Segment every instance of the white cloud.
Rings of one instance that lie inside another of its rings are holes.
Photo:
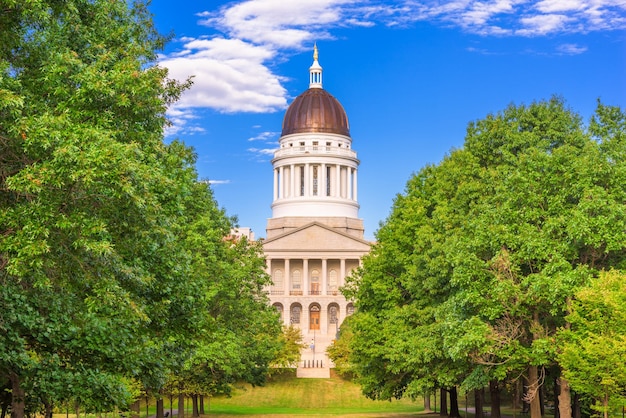
[[[626,26],[626,0],[385,0],[315,0],[299,1],[277,0],[242,0],[226,4],[218,9],[198,13],[199,24],[207,27],[207,34],[199,38],[180,38],[181,48],[161,58],[161,64],[169,69],[171,77],[182,80],[193,75],[194,85],[168,113],[174,124],[167,132],[193,131],[193,111],[199,108],[209,108],[222,112],[272,112],[284,109],[287,103],[288,94],[282,83],[286,80],[275,72],[275,63],[304,48],[309,48],[315,40],[334,39],[333,31],[337,28],[384,26],[407,26],[414,22],[428,20],[436,24],[455,25],[468,32],[486,36],[541,36],[565,33],[584,33],[600,30],[623,30]],[[584,47],[571,46],[562,48],[560,53],[583,53]]]
[[[208,180],[208,183],[212,185],[230,184],[232,182],[229,180]]]
[[[518,30],[517,33],[524,36],[543,35],[558,31],[564,28],[567,23],[572,21],[572,18],[562,14],[547,14],[545,15],[539,15],[521,18],[521,22],[524,28]]]
[[[576,55],[581,54],[587,51],[588,47],[582,46],[575,44],[562,44],[557,47],[557,51],[562,54],[565,55]]]
[[[249,148],[248,151],[255,154],[266,156],[273,156],[276,150],[276,148],[259,149],[260,148]]]
[[[570,11],[581,10],[585,8],[585,1],[577,0],[542,0],[537,3],[536,7],[540,12],[545,13],[568,12]]]
[[[266,131],[268,132],[262,132],[255,136],[248,139],[248,141],[267,141],[271,139],[274,139],[281,133],[277,132],[272,132]]]

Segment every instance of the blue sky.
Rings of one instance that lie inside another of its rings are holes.
[[[504,109],[508,104],[525,104],[559,95],[587,121],[598,101],[626,108],[626,0],[468,0],[448,1],[426,0],[249,0],[243,1],[153,0],[151,8],[159,32],[175,34],[159,60],[177,80],[194,75],[194,85],[168,113],[173,124],[168,133],[168,139],[178,138],[197,150],[199,176],[210,181],[220,206],[239,218],[239,225],[251,227],[258,238],[265,236],[265,224],[271,213],[273,175],[270,160],[277,143],[285,110],[295,97],[308,88],[308,69],[312,62],[312,46],[317,41],[320,63],[324,69],[324,87],[342,103],[349,117],[353,147],[361,161],[359,172],[360,217],[365,221],[366,237],[372,240],[380,222],[388,216],[395,195],[402,192],[409,177],[427,164],[437,164],[450,149],[462,147],[468,123]]]

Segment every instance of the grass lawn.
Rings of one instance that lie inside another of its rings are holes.
[[[216,397],[209,400],[207,413],[209,417],[233,417],[247,415],[253,415],[267,417],[327,417],[332,416],[361,417],[405,417],[414,415],[423,410],[422,401],[414,402],[409,400],[379,401],[373,401],[366,398],[361,394],[359,386],[345,380],[335,377],[328,379],[296,379],[292,374],[275,378],[264,387],[252,387],[248,385],[237,388],[231,397]]]

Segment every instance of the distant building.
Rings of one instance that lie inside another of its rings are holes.
[[[345,299],[339,290],[352,270],[359,266],[361,257],[370,251],[370,243],[364,239],[363,220],[358,218],[358,186],[357,177],[359,161],[352,146],[347,115],[339,101],[322,88],[322,68],[318,61],[318,53],[315,47],[313,64],[310,68],[310,87],[295,99],[285,114],[278,148],[272,161],[274,177],[273,184],[272,218],[268,219],[263,249],[267,260],[267,269],[274,283],[268,290],[272,305],[280,312],[284,325],[293,324],[301,329],[308,346],[303,352],[298,374],[302,377],[323,377],[329,375],[329,361],[325,350],[336,336],[343,320],[355,310],[353,304]]]
[[[255,235],[251,228],[247,227],[238,227],[231,229],[230,236],[230,237],[238,239],[244,237],[249,241],[254,241],[255,237]]]

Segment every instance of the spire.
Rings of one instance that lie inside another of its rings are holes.
[[[309,69],[310,75],[310,83],[309,88],[322,88],[322,68],[318,61],[318,50],[315,42],[314,47],[313,59],[314,61],[312,65]]]

